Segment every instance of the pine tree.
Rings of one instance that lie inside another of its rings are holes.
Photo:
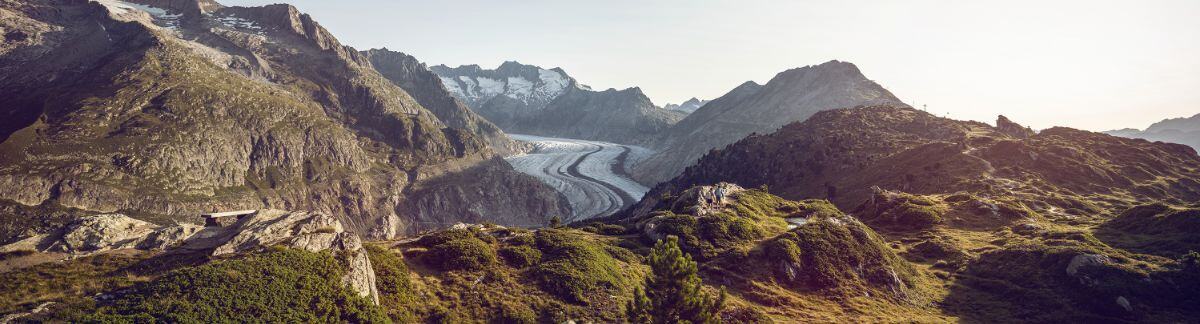
[[[558,216],[553,216],[550,221],[550,225],[548,225],[552,228],[556,228],[561,226],[561,218]]]
[[[637,288],[627,307],[627,319],[632,323],[718,323],[716,314],[722,306],[725,298],[725,291],[723,287],[720,296],[715,298],[701,291],[702,282],[697,273],[697,265],[689,255],[683,253],[679,247],[677,237],[670,236],[665,240],[660,240],[649,255],[649,264],[654,272],[645,280],[644,288]]]

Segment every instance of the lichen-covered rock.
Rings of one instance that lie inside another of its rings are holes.
[[[166,250],[178,246],[201,231],[204,227],[200,225],[183,223],[171,226],[159,228],[150,234],[147,238],[137,245],[137,249],[150,250]]]
[[[121,214],[105,214],[80,219],[66,227],[59,242],[50,249],[71,253],[90,253],[117,249],[134,248],[149,235],[155,231],[155,226],[150,223],[131,218]]]

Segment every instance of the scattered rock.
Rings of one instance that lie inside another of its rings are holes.
[[[1036,233],[1041,231],[1045,229],[1041,225],[1034,223],[1022,223],[1016,225],[1012,227],[1013,232],[1019,234],[1024,234],[1026,235]]]
[[[1133,312],[1132,306],[1128,299],[1123,296],[1119,296],[1116,300],[1116,303],[1124,309],[1129,312]]]
[[[1080,268],[1088,266],[1100,266],[1111,262],[1110,258],[1106,256],[1097,254],[1080,254],[1072,258],[1066,269],[1066,273],[1069,275],[1074,276],[1078,273]]]

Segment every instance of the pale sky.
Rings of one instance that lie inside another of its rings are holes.
[[[385,47],[411,54],[431,65],[477,64],[490,69],[509,59],[545,67],[561,67],[581,82],[598,89],[639,86],[656,104],[677,103],[692,97],[714,99],[748,79],[764,83],[780,71],[835,59],[854,63],[868,76],[907,102],[953,118],[993,122],[999,113],[1035,128],[1066,126],[1091,130],[1144,127],[1163,118],[1191,116],[1200,112],[1200,0],[1082,1],[1017,1],[887,0],[863,1],[755,0],[721,1],[689,0],[618,0],[594,1],[534,0],[508,1],[484,0],[288,0],[333,32],[343,43],[362,49]],[[282,2],[278,0],[218,0],[227,5],[253,5]]]

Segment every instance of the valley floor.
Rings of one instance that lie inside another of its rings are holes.
[[[572,139],[543,137],[527,135],[509,134],[512,139],[532,143],[536,148],[528,154],[512,156],[505,159],[518,171],[534,176],[563,193],[571,204],[573,214],[563,220],[568,222],[612,215],[642,198],[649,189],[627,177],[627,166],[650,155],[651,151],[642,147],[603,142]]]

